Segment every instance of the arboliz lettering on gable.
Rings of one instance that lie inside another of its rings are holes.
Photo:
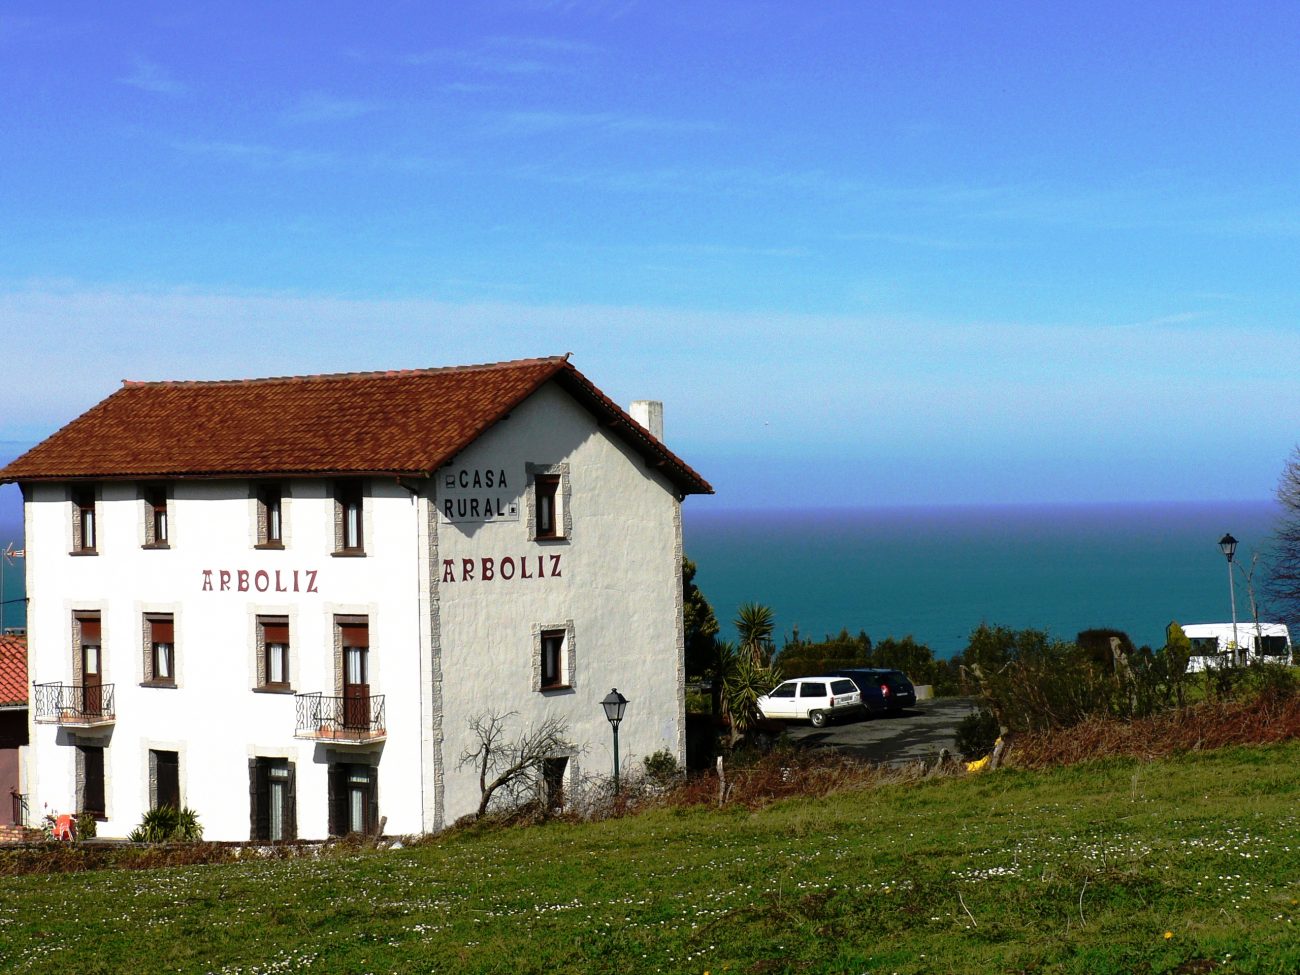
[[[498,580],[509,581],[517,578],[530,580],[562,577],[561,553],[552,553],[548,555],[488,557],[455,559],[443,558],[441,581],[445,583],[460,582],[494,582]]]

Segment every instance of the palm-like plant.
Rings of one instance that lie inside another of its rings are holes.
[[[770,663],[774,649],[772,637],[775,624],[774,613],[771,607],[753,602],[747,602],[740,605],[737,616],[733,623],[737,632],[741,651],[747,653],[758,667],[765,667]]]
[[[730,724],[732,745],[751,729],[760,717],[757,701],[779,683],[781,678],[777,670],[756,662],[751,653],[740,650],[733,643],[722,641],[717,646],[723,715]]]

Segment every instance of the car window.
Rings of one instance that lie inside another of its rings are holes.
[[[808,682],[800,685],[801,689],[800,694],[801,697],[823,697],[827,696],[826,684],[823,682]]]
[[[777,698],[794,698],[797,685],[792,682],[786,682],[781,685],[771,692],[770,697]]]
[[[856,685],[850,680],[845,679],[841,680],[837,680],[831,683],[831,689],[834,694],[841,694],[852,693],[857,690]]]

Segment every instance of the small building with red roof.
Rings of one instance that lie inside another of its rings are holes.
[[[624,766],[662,750],[684,759],[681,502],[690,494],[712,492],[707,482],[663,443],[661,405],[644,401],[625,412],[563,356],[461,367],[209,382],[130,382],[0,471],[0,481],[20,484],[25,506],[32,738],[25,778],[35,803],[60,812],[88,812],[100,819],[99,835],[124,836],[156,805],[194,808],[210,840],[317,838],[351,832],[413,833],[437,830],[479,806],[479,774],[461,759],[480,742],[471,726],[494,715],[513,739],[552,720],[563,729],[563,744],[543,757],[534,786],[555,806],[612,766],[611,733],[601,702],[615,687],[630,700],[618,734]]]
[[[19,824],[18,803],[14,796],[23,794],[22,754],[28,742],[28,714],[27,645],[25,637],[0,634],[0,825]]]

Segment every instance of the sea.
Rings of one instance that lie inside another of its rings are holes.
[[[874,640],[911,635],[943,659],[965,648],[969,633],[981,623],[1043,630],[1069,640],[1084,628],[1107,627],[1125,630],[1138,645],[1162,646],[1167,623],[1223,622],[1231,619],[1227,564],[1216,543],[1227,532],[1240,539],[1237,561],[1248,566],[1252,552],[1265,552],[1280,511],[1272,501],[1238,502],[910,507],[827,509],[704,510],[689,497],[684,504],[684,543],[687,556],[697,564],[696,582],[713,607],[726,636],[735,636],[731,624],[741,603],[758,602],[774,608],[778,646],[793,632],[815,639],[841,631],[866,632]],[[25,626],[22,561],[0,559],[5,627]],[[0,487],[0,548],[23,549],[20,495],[13,485]],[[1247,583],[1240,572],[1235,585],[1239,619],[1250,619]]]
[[[982,623],[1043,630],[1060,639],[1073,639],[1080,630],[1098,627],[1122,629],[1139,645],[1162,646],[1167,623],[1227,622],[1232,618],[1227,563],[1217,543],[1226,532],[1240,540],[1235,560],[1247,569],[1255,552],[1261,555],[1253,585],[1263,582],[1263,564],[1280,511],[1274,502],[1064,504],[741,511],[692,511],[689,497],[684,504],[684,541],[687,557],[697,563],[696,583],[713,607],[724,636],[735,636],[731,624],[741,603],[752,601],[773,607],[778,647],[794,631],[812,640],[842,631],[865,632],[874,640],[911,635],[944,659],[965,648],[970,632]],[[1238,617],[1250,619],[1247,578],[1238,570],[1235,585]]]

